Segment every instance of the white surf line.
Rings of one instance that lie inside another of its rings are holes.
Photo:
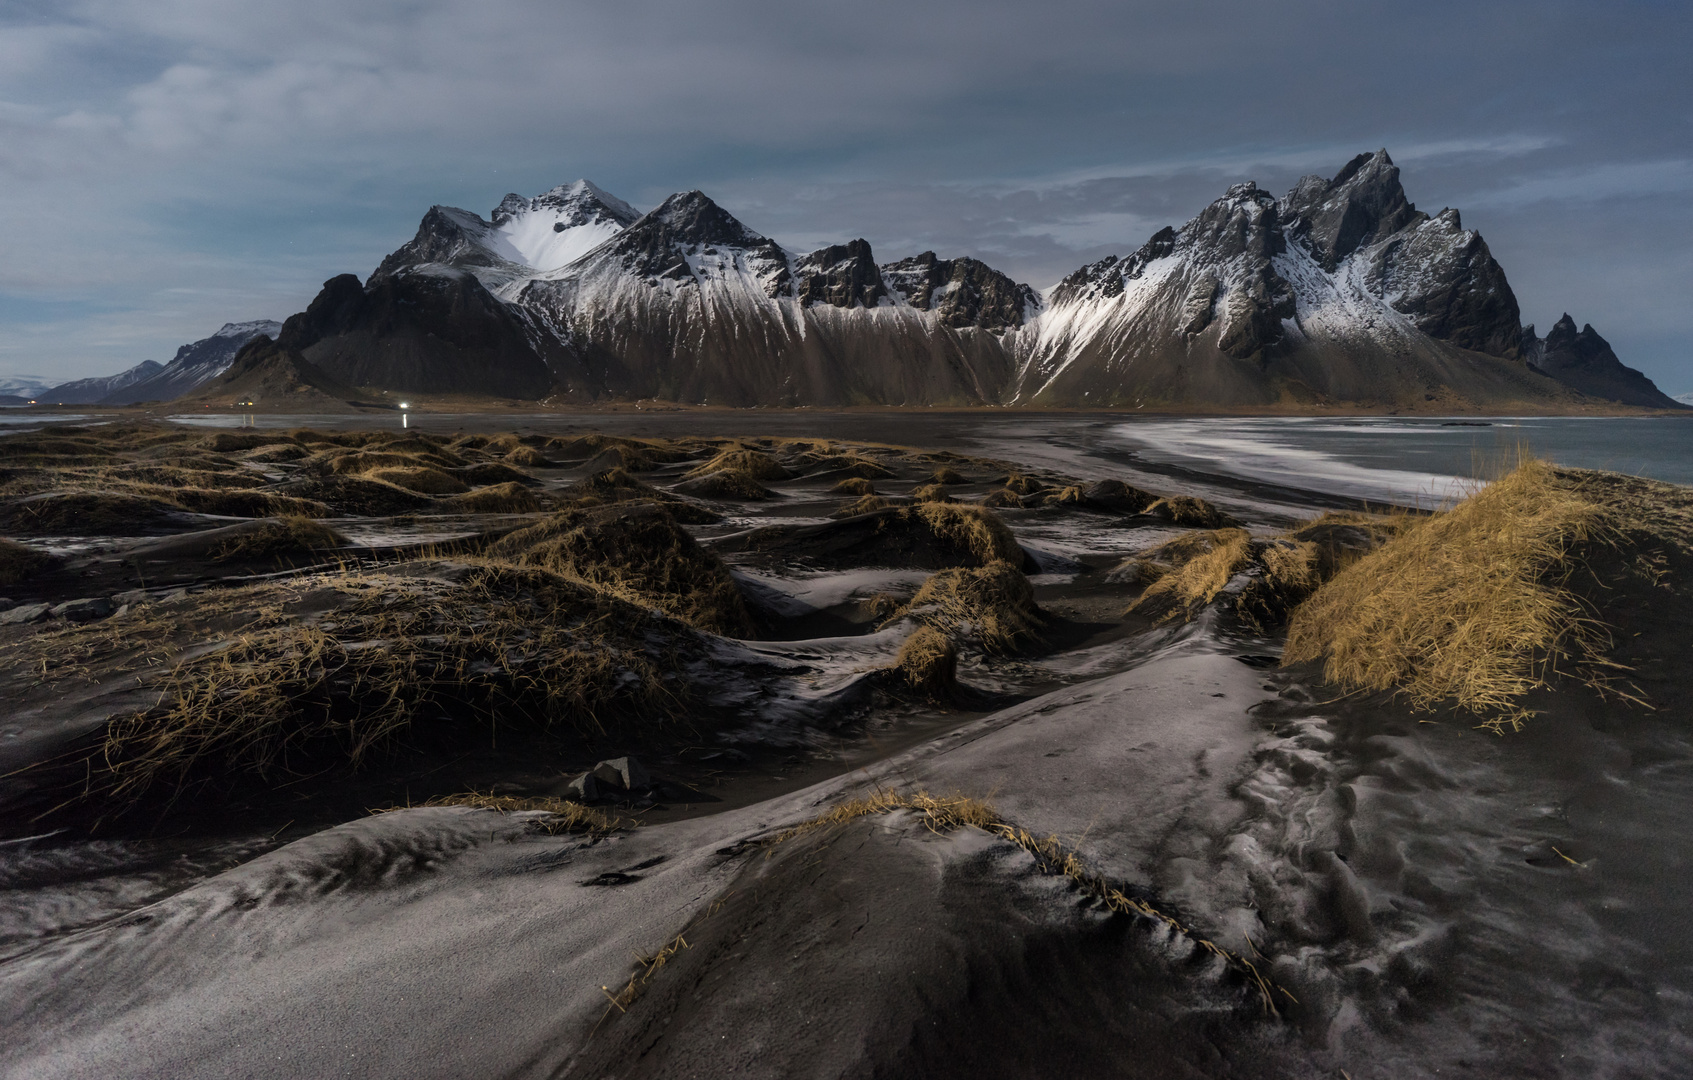
[[[1454,475],[1407,470],[1374,468],[1347,462],[1329,451],[1292,445],[1291,441],[1277,436],[1301,430],[1313,434],[1336,428],[1298,425],[1298,421],[1249,419],[1149,421],[1112,427],[1111,436],[1136,447],[1147,460],[1255,479],[1292,487],[1427,508],[1463,497],[1479,486],[1479,481]],[[1419,434],[1422,428],[1384,424],[1360,429],[1373,435]]]

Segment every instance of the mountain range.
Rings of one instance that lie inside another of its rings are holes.
[[[244,360],[194,394],[209,401],[247,387],[296,387],[317,394],[463,395],[560,404],[648,398],[729,406],[982,405],[1268,408],[1325,405],[1417,409],[1482,408],[1557,411],[1607,402],[1657,408],[1683,407],[1619,360],[1598,332],[1565,316],[1543,338],[1521,324],[1519,306],[1502,267],[1454,208],[1430,216],[1408,201],[1392,158],[1384,150],[1358,155],[1331,178],[1308,176],[1279,198],[1249,182],[1232,187],[1183,226],[1161,229],[1138,249],[1083,266],[1043,294],[972,258],[940,258],[935,252],[879,263],[865,239],[797,253],[752,230],[698,190],[673,195],[645,215],[584,179],[531,198],[509,194],[488,217],[441,205],[428,210],[414,238],[384,259],[366,281],[348,273],[329,280],[307,309],[245,345]],[[162,370],[106,395],[133,397],[165,375]]]
[[[182,346],[167,365],[148,360],[115,375],[82,379],[37,389],[32,396],[38,401],[55,404],[127,405],[140,402],[173,400],[208,383],[226,371],[241,348],[254,339],[279,334],[282,325],[270,319],[238,323],[228,323],[206,338]]]

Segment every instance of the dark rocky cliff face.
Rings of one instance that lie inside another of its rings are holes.
[[[491,296],[475,277],[465,273],[403,272],[377,280],[367,289],[351,274],[330,279],[305,312],[290,317],[283,325],[276,344],[297,353],[341,383],[405,393],[457,393],[532,399],[546,397],[557,381],[570,383],[573,375],[563,346],[538,334],[522,314]],[[564,378],[559,380],[546,359],[554,359]]]
[[[880,267],[883,279],[913,307],[937,313],[941,324],[953,328],[973,327],[998,332],[1021,326],[1042,306],[1039,296],[1029,286],[1020,284],[978,260],[967,258],[944,260],[931,251]]]
[[[1646,375],[1621,363],[1607,341],[1588,324],[1577,331],[1575,321],[1566,312],[1542,340],[1537,338],[1532,325],[1523,330],[1523,339],[1530,366],[1586,394],[1631,405],[1650,408],[1689,408],[1661,392]]]
[[[795,295],[805,305],[821,303],[843,308],[875,307],[888,293],[868,242],[858,238],[845,245],[833,245],[811,253],[798,260],[795,267]]]
[[[1356,156],[1331,181],[1308,175],[1279,202],[1288,235],[1306,247],[1325,272],[1334,273],[1343,261],[1355,255],[1362,259],[1370,288],[1430,336],[1462,348],[1510,359],[1519,357],[1520,311],[1504,273],[1478,233],[1463,231],[1457,210],[1446,209],[1432,219],[1406,199],[1398,170],[1385,150]]]

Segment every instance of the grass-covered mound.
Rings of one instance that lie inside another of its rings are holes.
[[[746,634],[750,623],[744,599],[722,562],[711,552],[699,546],[663,507],[654,503],[633,503],[592,509],[564,511],[501,539],[489,547],[488,556],[526,566],[538,566],[571,579],[578,579],[632,603],[654,607],[705,631],[726,634]]]
[[[758,478],[751,473],[735,469],[723,469],[683,481],[675,486],[676,491],[696,497],[721,500],[764,501],[774,497],[775,493],[763,485]]]
[[[1326,511],[1316,519],[1262,546],[1256,558],[1259,572],[1239,595],[1234,608],[1242,619],[1261,633],[1269,633],[1287,622],[1292,612],[1322,585],[1346,567],[1410,525],[1414,519],[1407,513],[1381,514]]]
[[[893,613],[889,622],[909,617],[959,640],[974,640],[987,654],[1012,655],[1038,643],[1047,618],[1036,603],[1032,586],[1019,567],[1005,561],[993,561],[981,567],[959,568],[940,571],[929,578],[910,601]]]
[[[622,468],[612,468],[595,474],[561,489],[558,494],[567,507],[582,508],[628,502],[650,502],[662,504],[677,520],[692,524],[712,523],[719,520],[718,516],[705,508],[657,488],[633,476]]]
[[[427,742],[443,752],[487,745],[501,734],[585,738],[614,729],[635,738],[683,716],[688,690],[673,676],[678,650],[696,647],[686,627],[597,589],[538,567],[442,562],[358,575],[334,574],[229,590],[197,606],[145,607],[101,624],[33,637],[17,648],[43,654],[29,661],[51,678],[65,664],[80,672],[103,657],[123,657],[157,703],[113,717],[75,753],[32,772],[39,797],[89,820],[114,816],[141,804],[157,807],[231,795],[329,785],[406,746]],[[160,667],[156,657],[169,644],[185,659]],[[242,620],[238,636],[222,630],[233,616]]]
[[[384,516],[414,512],[434,505],[433,498],[406,489],[395,484],[365,476],[335,474],[321,477],[309,476],[287,481],[273,489],[276,493],[321,503],[337,514],[351,516]]]
[[[305,516],[288,516],[241,525],[217,550],[215,558],[220,561],[284,558],[331,550],[347,544],[343,536],[319,522]]]
[[[877,492],[871,480],[860,477],[847,477],[833,484],[829,494],[855,497],[874,496]]]
[[[58,559],[9,538],[0,537],[0,588],[26,583],[37,576],[54,568],[59,563]]]
[[[1133,571],[1136,580],[1149,584],[1128,610],[1158,616],[1162,622],[1179,616],[1190,619],[1219,595],[1236,573],[1246,568],[1252,553],[1251,536],[1245,529],[1227,528],[1192,532],[1169,541],[1130,560],[1120,571]]]
[[[1532,459],[1445,512],[1412,523],[1397,536],[1341,571],[1294,612],[1284,662],[1321,661],[1326,680],[1348,691],[1393,691],[1419,710],[1450,706],[1499,731],[1533,715],[1525,702],[1533,691],[1569,680],[1638,700],[1638,680],[1659,674],[1661,658],[1685,655],[1689,573],[1693,571],[1693,493],[1684,488],[1609,474],[1559,468]]]
[[[859,512],[825,524],[768,526],[720,541],[719,550],[763,554],[823,567],[885,566],[941,569],[958,566],[981,566],[1001,560],[1021,567],[1025,556],[1007,526],[990,511],[974,505],[930,502]]]
[[[146,535],[177,524],[184,508],[171,498],[89,490],[85,491],[52,491],[7,500],[0,504],[0,533],[21,536],[127,536]]]
[[[724,449],[707,461],[690,470],[685,474],[684,479],[690,480],[721,472],[731,472],[745,475],[762,482],[789,480],[793,475],[778,460],[756,449]]]
[[[899,688],[915,694],[932,703],[944,705],[952,703],[960,692],[957,676],[958,648],[949,635],[931,626],[922,626],[907,638],[893,664],[887,671]]]
[[[514,481],[486,486],[446,500],[446,506],[456,512],[471,514],[524,514],[538,512],[544,508],[541,499],[527,487]]]

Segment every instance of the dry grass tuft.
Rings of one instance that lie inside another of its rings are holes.
[[[218,453],[242,452],[294,442],[291,436],[273,432],[238,432],[225,431],[212,434],[202,439],[196,444],[199,448]]]
[[[897,504],[884,497],[872,494],[868,494],[843,505],[830,515],[834,518],[848,518],[871,513],[889,508]]]
[[[1218,595],[1235,574],[1247,565],[1251,552],[1251,535],[1242,529],[1230,528],[1186,534],[1143,554],[1141,560],[1154,564],[1164,563],[1170,568],[1155,579],[1127,610],[1161,615],[1160,621],[1167,621],[1178,616],[1191,619]]]
[[[488,556],[522,565],[539,566],[642,606],[655,607],[700,629],[721,634],[747,633],[751,622],[742,594],[719,557],[699,545],[659,504],[648,504],[561,512],[533,526],[504,537],[489,547]]]
[[[674,664],[657,642],[681,640],[646,611],[542,569],[478,564],[463,569],[458,581],[377,575],[325,577],[315,594],[338,593],[339,604],[315,622],[263,622],[216,651],[195,654],[156,678],[157,706],[108,720],[103,743],[87,760],[87,776],[78,775],[73,802],[96,802],[106,813],[120,813],[143,799],[176,798],[200,784],[283,783],[306,776],[358,768],[419,722],[432,721],[461,731],[468,719],[597,733],[618,722],[655,726],[682,715],[686,705],[663,676]]]
[[[685,474],[685,479],[693,479],[717,472],[732,471],[743,473],[763,482],[788,480],[792,474],[773,457],[759,451],[747,449],[725,449]]]
[[[524,514],[540,512],[543,508],[540,499],[524,485],[512,481],[480,488],[451,498],[446,503],[456,512],[476,514]]]
[[[1146,508],[1144,512],[1184,527],[1215,530],[1236,527],[1240,524],[1232,518],[1204,500],[1193,496],[1177,495],[1159,499]]]
[[[18,535],[69,535],[76,536],[145,534],[183,509],[174,499],[92,491],[59,491],[13,500],[0,507],[0,532]]]
[[[211,515],[253,518],[291,516],[321,517],[330,514],[330,508],[322,501],[260,490],[197,489],[189,488],[157,492],[160,497],[168,497],[190,511]]]
[[[9,538],[0,537],[0,587],[7,587],[27,582],[57,565],[58,559]]]
[[[958,652],[956,645],[947,634],[930,626],[922,626],[907,638],[890,670],[898,675],[907,687],[931,702],[946,704],[953,700],[958,690],[956,675]]]
[[[1083,487],[1076,484],[1044,491],[1039,496],[1040,506],[1078,506],[1086,502],[1087,498]]]
[[[871,480],[860,477],[848,477],[837,482],[830,488],[830,493],[836,495],[864,497],[878,494]]]
[[[735,469],[724,469],[686,480],[676,486],[676,490],[701,498],[756,501],[767,500],[774,497],[774,492],[767,488],[751,472]]]
[[[1495,731],[1517,727],[1530,716],[1519,700],[1560,669],[1603,687],[1608,634],[1588,616],[1565,584],[1581,563],[1574,550],[1621,525],[1611,511],[1546,462],[1531,460],[1449,510],[1416,522],[1378,549],[1340,572],[1294,612],[1283,663],[1322,659],[1326,680],[1350,691],[1394,691],[1423,711],[1448,701]]]
[[[1235,605],[1240,618],[1266,635],[1286,622],[1294,610],[1340,570],[1408,527],[1413,519],[1408,513],[1378,514],[1327,511],[1314,520],[1267,544],[1258,559],[1262,572],[1243,589]]]
[[[1009,489],[1001,487],[989,491],[984,497],[980,505],[992,508],[1022,508],[1022,498],[1014,492]]]
[[[518,797],[469,792],[434,797],[421,805],[425,807],[457,806],[498,811],[504,813],[541,812],[550,816],[537,821],[539,830],[555,835],[566,833],[608,833],[622,825],[622,820],[611,816],[602,811],[573,801],[552,797]]]
[[[221,546],[214,557],[218,560],[253,559],[328,550],[346,545],[346,539],[329,527],[309,518],[301,516],[288,516],[256,523],[257,527],[241,533]]]
[[[1001,478],[998,482],[998,486],[1016,495],[1021,496],[1031,495],[1044,489],[1047,486],[1037,479],[1016,473],[1011,473]]]
[[[507,453],[504,458],[506,462],[514,466],[525,467],[544,467],[551,464],[548,458],[538,449],[528,446],[519,446]]]
[[[953,468],[947,466],[943,466],[936,469],[931,476],[931,482],[940,485],[959,485],[968,483],[967,479]]]
[[[983,565],[1002,560],[1018,567],[1024,562],[1024,554],[1011,532],[997,516],[980,506],[945,503],[924,503],[903,509],[901,513],[914,515],[927,524],[940,539],[954,546],[968,551]]]
[[[948,503],[954,501],[947,488],[937,483],[932,483],[919,486],[910,494],[913,501],[920,503]]]
[[[460,478],[438,468],[427,466],[388,466],[368,470],[363,475],[371,479],[396,485],[410,491],[432,496],[461,494],[469,490],[469,485]]]
[[[955,637],[977,639],[986,653],[1006,656],[1038,643],[1047,618],[1035,602],[1032,586],[1019,568],[1006,561],[994,561],[978,568],[959,568],[940,571],[930,577],[908,603],[892,614],[887,623],[910,617]]]

